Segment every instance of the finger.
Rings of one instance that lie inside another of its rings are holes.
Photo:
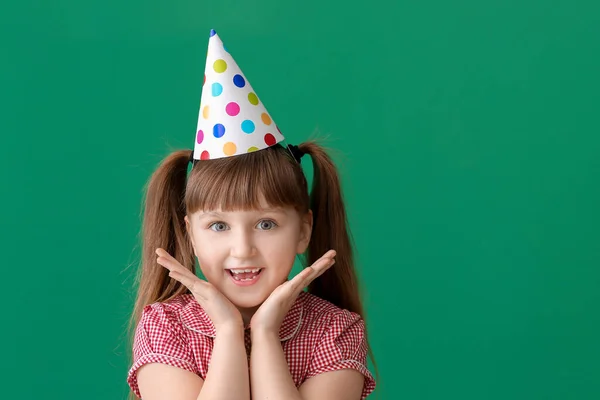
[[[199,296],[204,299],[207,297],[205,291],[207,288],[208,283],[202,280],[195,276],[191,278],[180,273],[172,270],[169,274],[170,277],[178,281],[188,288],[194,294]]]
[[[172,271],[168,273],[170,277],[178,281],[190,289],[194,286],[194,280],[189,277],[182,274],[176,271]]]
[[[332,249],[328,251],[319,259],[328,258],[334,258],[336,254],[337,254],[335,250]]]
[[[157,263],[169,270],[171,272],[176,272],[181,276],[185,277],[189,280],[197,279],[197,276],[191,271],[183,267],[179,264],[167,259],[159,257],[157,260]]]
[[[164,250],[159,248],[155,251],[159,257],[157,258],[157,262],[164,267],[172,271],[176,271],[186,275],[190,277],[195,276],[190,270],[186,268],[182,265],[173,257],[169,253]]]
[[[307,271],[305,277],[305,278],[309,278],[312,271],[318,272],[321,268],[327,268],[331,265],[328,265],[335,256],[337,252],[334,250],[329,250],[322,256],[318,259],[310,266],[305,268],[302,272]]]
[[[331,260],[321,268],[319,268],[315,274],[308,278],[310,279],[308,283],[306,285],[313,281],[320,276],[329,269],[335,264],[335,259],[333,259]]]
[[[307,269],[314,271],[314,274],[315,277],[319,275],[335,263],[334,255],[335,257],[335,251],[331,250],[331,251],[327,252],[324,256],[314,262],[311,266],[307,267]],[[313,274],[311,274],[307,277],[310,278]]]
[[[313,264],[312,268],[313,272],[304,280],[303,285],[307,286],[313,281],[320,276],[335,264],[335,259],[325,259],[317,263]]]
[[[315,278],[319,276],[335,263],[335,260],[328,258],[321,258],[311,265],[305,268],[297,275],[291,280],[288,283],[291,291],[298,293],[311,283]]]
[[[325,253],[312,264],[313,265],[322,261],[323,260],[327,259],[331,259],[335,257],[337,253],[336,252],[335,250],[331,249]]]

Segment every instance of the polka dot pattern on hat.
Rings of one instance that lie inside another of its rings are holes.
[[[277,128],[274,121],[248,80],[231,55],[225,48],[218,34],[213,29],[210,34],[203,83],[203,87],[195,141],[194,158],[204,160],[233,156],[261,150],[274,145],[285,139]]]

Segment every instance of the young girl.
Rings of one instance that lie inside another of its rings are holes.
[[[298,399],[358,400],[366,398],[375,388],[375,380],[367,368],[368,343],[339,180],[334,164],[324,150],[314,142],[283,146],[281,133],[215,32],[211,31],[195,146],[194,150],[175,151],[166,158],[152,176],[147,189],[143,227],[143,245],[138,294],[131,322],[133,328],[133,361],[127,377],[131,396],[151,400],[233,399],[237,400]],[[301,157],[311,155],[315,172],[311,195],[301,165]],[[297,254],[304,256],[308,266],[292,279],[288,278]],[[196,259],[206,281],[196,277]]]

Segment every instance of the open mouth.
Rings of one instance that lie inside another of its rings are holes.
[[[235,281],[244,282],[249,282],[257,279],[263,269],[261,268],[253,268],[249,269],[229,269],[227,270],[232,277]]]

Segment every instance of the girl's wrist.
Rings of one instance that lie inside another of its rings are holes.
[[[251,330],[251,338],[254,342],[255,339],[264,339],[279,338],[279,332],[273,328],[262,327],[258,326],[260,327],[252,327]]]
[[[244,328],[243,323],[232,322],[230,323],[225,323],[215,327],[216,334],[219,335],[236,336],[240,336],[243,340],[244,332]]]

